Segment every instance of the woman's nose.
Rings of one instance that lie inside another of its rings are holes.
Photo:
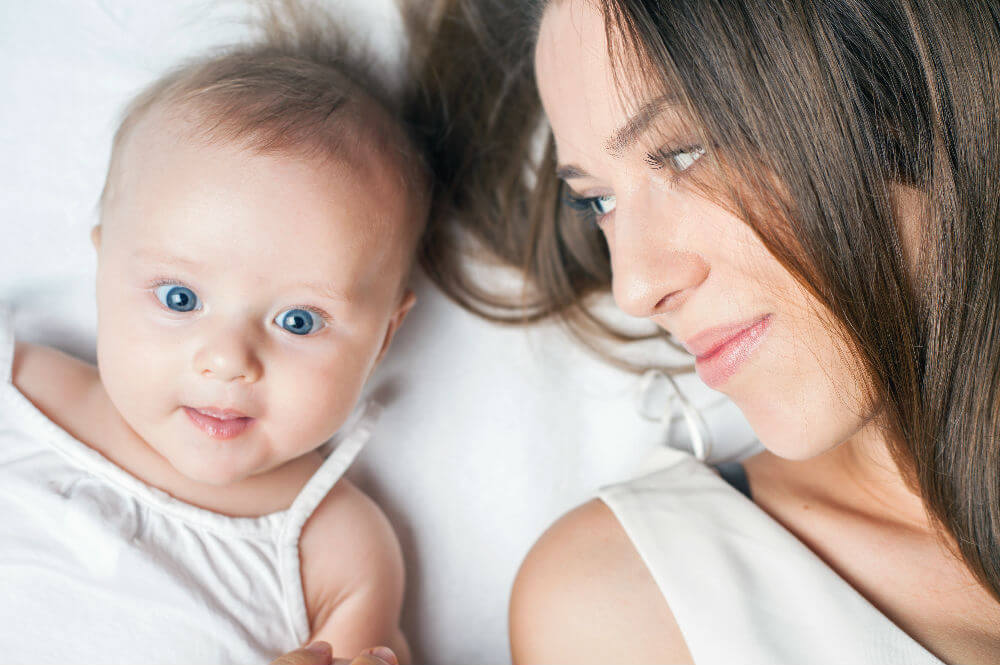
[[[205,340],[195,355],[193,362],[195,371],[204,377],[226,382],[235,381],[254,383],[260,379],[263,369],[257,350],[248,332],[230,328],[214,330]]]
[[[672,311],[684,301],[686,297],[707,279],[710,269],[703,255],[689,241],[679,241],[680,234],[671,225],[669,213],[655,209],[645,214],[620,203],[607,234],[612,266],[613,295],[619,307],[629,315],[637,317],[647,317]]]

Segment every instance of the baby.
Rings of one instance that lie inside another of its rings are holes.
[[[328,640],[339,656],[384,643],[405,660],[408,648],[398,627],[404,572],[398,544],[385,516],[372,501],[341,477],[369,433],[371,414],[355,408],[366,382],[415,300],[405,284],[428,209],[429,183],[421,157],[384,94],[348,61],[314,18],[301,16],[291,24],[272,20],[266,39],[186,66],[157,81],[132,103],[116,135],[93,243],[97,250],[98,364],[96,368],[53,350],[13,342],[9,315],[0,325],[0,465],[0,659],[11,662],[262,663],[312,640]]]

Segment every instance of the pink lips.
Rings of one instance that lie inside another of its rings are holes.
[[[238,412],[226,409],[204,408],[200,409],[184,406],[184,411],[195,425],[213,439],[226,440],[237,437],[253,424],[254,418],[244,416]]]
[[[771,314],[752,321],[728,326],[722,326],[704,331],[684,343],[685,348],[696,357],[696,369],[701,379],[709,386],[713,388],[720,386],[736,373],[757,347],[767,332],[771,321]]]

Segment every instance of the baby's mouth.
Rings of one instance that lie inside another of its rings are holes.
[[[237,437],[249,428],[254,423],[256,419],[244,415],[240,412],[229,409],[221,409],[213,407],[199,408],[184,406],[183,409],[193,424],[210,437],[219,440],[227,440]]]

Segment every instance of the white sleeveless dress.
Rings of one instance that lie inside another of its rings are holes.
[[[310,634],[300,573],[299,538],[303,525],[367,441],[379,407],[372,403],[333,439],[335,448],[286,510],[252,518],[233,518],[185,503],[141,481],[67,433],[38,410],[11,382],[13,339],[11,320],[0,302],[0,663],[118,663],[179,664],[265,663],[305,642]]]
[[[602,489],[598,496],[612,510],[650,571],[671,610],[696,665],[941,665],[941,661],[899,628],[787,530],[711,469],[685,452],[664,448],[651,463],[657,470],[636,479]]]

